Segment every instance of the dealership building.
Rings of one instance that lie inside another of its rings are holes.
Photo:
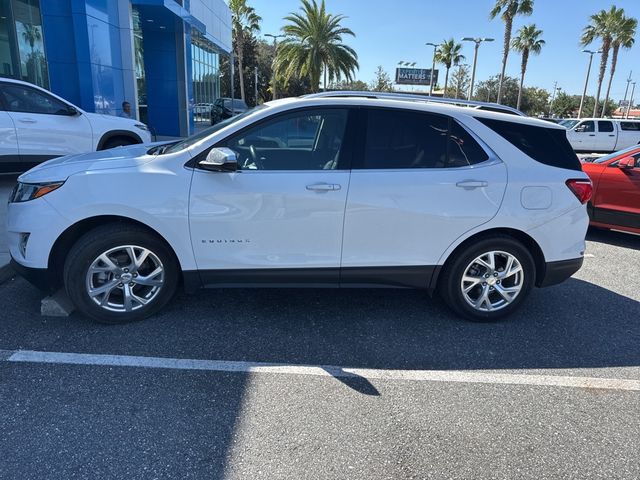
[[[0,75],[24,80],[44,87],[88,111],[120,116],[124,100],[132,104],[132,115],[147,123],[156,134],[171,136],[187,135],[194,130],[194,105],[210,104],[220,95],[219,55],[228,55],[231,49],[231,13],[224,0],[0,0]]]

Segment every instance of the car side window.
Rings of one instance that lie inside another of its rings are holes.
[[[14,112],[19,112],[39,114],[68,115],[68,105],[57,99],[38,90],[20,85],[12,85],[4,84],[0,89],[4,98],[8,110]]]
[[[610,121],[598,121],[598,128],[599,132],[613,132],[614,130],[613,123]]]
[[[621,130],[626,131],[636,131],[640,130],[640,122],[620,122]]]
[[[574,131],[580,133],[588,133],[595,132],[595,125],[593,121],[584,121],[575,127]]]
[[[336,169],[342,152],[348,115],[348,109],[324,109],[322,110],[305,110],[277,117],[243,131],[227,140],[223,145],[237,152],[239,168],[243,170],[311,170]]]
[[[488,160],[488,155],[465,129],[453,120],[445,116],[421,112],[385,109],[370,109],[367,115],[367,126],[365,150],[361,168],[368,169],[448,168],[473,165]]]

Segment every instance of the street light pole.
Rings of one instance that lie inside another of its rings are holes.
[[[562,87],[557,87],[557,81],[555,81],[554,84],[553,90],[552,97],[549,108],[549,117],[552,117],[552,110],[556,95],[557,91],[562,89],[560,88]]]
[[[434,50],[433,51],[432,63],[432,67],[430,75],[430,85],[429,96],[432,96],[433,94],[434,78],[435,64],[437,48],[440,45],[433,43],[429,42],[424,45],[431,46],[433,46]]]
[[[587,72],[584,87],[579,109],[578,116],[579,119],[582,118],[582,113],[587,90],[591,67],[592,65],[593,55],[597,53],[601,53],[601,50],[596,51],[586,50],[586,49],[582,51],[589,54],[589,60]],[[626,98],[626,92],[625,95]]]
[[[471,100],[473,93],[475,78],[477,62],[478,53],[479,47],[482,42],[491,42],[495,40],[492,38],[485,38],[487,37],[482,38],[464,37],[461,41],[466,41],[475,42],[474,59],[472,70],[472,75],[471,82],[469,87],[468,96],[467,100]]]
[[[632,81],[632,90],[630,99],[626,114],[625,119],[628,119],[629,117],[630,111],[632,107],[633,103],[634,96],[636,84],[635,80],[633,83]]]
[[[631,70],[629,76],[626,81],[627,83],[625,90],[624,98],[622,104],[623,112],[627,109],[626,103],[629,87],[630,82],[631,84],[632,78],[632,72]]]
[[[278,42],[277,43],[278,38],[283,38],[287,35],[280,34],[276,35],[272,34],[265,34],[266,38],[267,37],[273,38],[274,52],[274,59],[272,65],[272,94],[274,101],[277,97],[277,82],[275,64],[275,59],[277,54]]]

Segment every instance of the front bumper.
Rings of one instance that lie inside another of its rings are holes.
[[[584,258],[580,256],[580,258],[551,262],[546,262],[544,276],[540,279],[538,279],[537,286],[540,287],[546,287],[558,284],[563,282],[569,278],[581,268],[583,264]]]

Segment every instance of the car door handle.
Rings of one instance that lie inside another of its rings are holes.
[[[589,136],[593,137],[597,135],[594,134],[589,134]]]
[[[32,124],[37,122],[36,120],[29,118],[22,118],[18,119],[19,122],[28,124]]]
[[[456,183],[456,186],[462,188],[467,189],[471,189],[487,187],[488,186],[488,182],[484,181],[470,180],[465,180],[467,181],[463,181]]]
[[[615,134],[610,134],[609,137],[615,137]]]
[[[306,188],[307,190],[319,192],[336,191],[341,189],[341,185],[337,184],[320,183],[316,183],[316,184],[307,185]]]

